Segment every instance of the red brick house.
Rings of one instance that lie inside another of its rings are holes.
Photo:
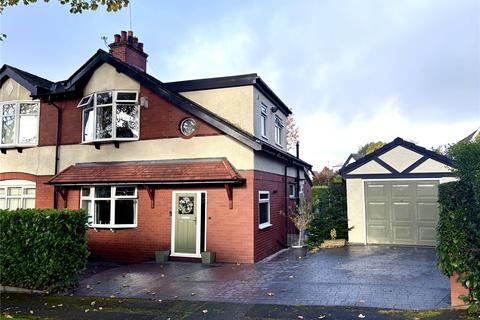
[[[91,253],[105,259],[137,261],[154,259],[155,251],[169,250],[172,257],[197,259],[203,251],[216,252],[217,261],[252,263],[264,258],[285,246],[288,234],[294,232],[283,213],[293,206],[302,192],[309,200],[311,183],[307,173],[312,166],[286,151],[285,121],[291,111],[265,83],[255,74],[164,83],[146,73],[147,54],[132,32],[122,32],[110,46],[110,53],[99,50],[65,81],[53,82],[5,64],[0,70],[0,208],[12,209],[26,207],[49,208],[84,208],[89,212],[90,220],[88,234]]]

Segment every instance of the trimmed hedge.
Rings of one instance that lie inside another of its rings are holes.
[[[314,218],[308,230],[308,238],[306,242],[310,248],[320,245],[325,240],[330,238],[330,231],[335,227],[338,239],[348,239],[348,226],[347,211],[346,188],[344,183],[332,183],[330,186],[312,187],[313,201],[313,206]]]
[[[4,285],[43,290],[54,290],[73,286],[77,281],[77,274],[85,268],[88,256],[86,231],[87,215],[84,210],[25,209],[20,209],[13,211],[0,209],[0,283]]]
[[[459,282],[465,287],[469,289],[469,295],[461,298],[470,305],[470,309],[475,311],[480,309],[480,192],[480,143],[460,143],[452,147],[450,151],[456,168],[455,173],[461,180],[440,185],[439,190],[440,215],[437,230],[437,236],[438,244],[437,249],[439,266],[445,275],[450,276],[456,271],[459,275]]]

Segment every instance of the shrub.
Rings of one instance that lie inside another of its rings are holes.
[[[462,143],[452,146],[450,152],[456,168],[455,173],[461,180],[440,185],[439,191],[440,216],[437,231],[438,244],[437,248],[438,256],[438,264],[446,276],[450,276],[456,271],[459,275],[459,282],[465,287],[469,289],[469,295],[461,298],[470,305],[470,310],[478,310],[480,306],[480,209],[480,143]]]
[[[14,210],[0,210],[0,284],[33,289],[53,290],[72,286],[77,282],[77,273],[85,268],[88,255],[86,232],[87,215],[84,210],[25,209]]]
[[[331,239],[331,234],[330,233],[332,229],[336,229],[337,238],[346,239],[348,238],[348,223],[346,205],[346,191],[344,183],[334,183],[327,187],[322,187],[312,188],[314,212],[315,212],[314,218],[309,228],[309,235],[307,241],[308,247],[314,247],[319,245],[326,239]]]

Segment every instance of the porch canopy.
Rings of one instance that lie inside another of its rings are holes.
[[[143,184],[147,185],[176,184],[223,184],[228,185],[243,184],[246,180],[235,169],[226,158],[204,158],[201,159],[161,160],[151,161],[137,161],[103,162],[79,163],[68,167],[49,180],[48,183],[57,186],[71,186],[99,184]]]

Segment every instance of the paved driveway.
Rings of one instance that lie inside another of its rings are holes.
[[[376,246],[352,246],[343,248],[325,250],[304,256],[303,252],[292,249],[283,252],[270,260],[252,265],[236,265],[226,264],[207,266],[196,263],[176,262],[161,264],[150,263],[119,266],[96,272],[89,272],[81,281],[79,288],[73,292],[77,295],[84,295],[126,297],[171,300],[173,299],[256,303],[358,306],[365,306],[385,308],[418,309],[445,307],[449,305],[449,282],[435,266],[435,250],[431,248]]]

